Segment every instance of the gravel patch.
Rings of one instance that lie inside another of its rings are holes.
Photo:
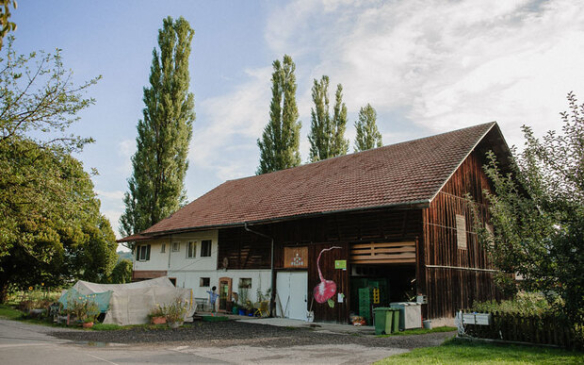
[[[88,342],[134,344],[140,343],[154,345],[187,345],[193,347],[221,347],[234,346],[283,347],[317,345],[333,345],[354,344],[369,347],[388,347],[410,349],[440,345],[445,340],[454,336],[455,332],[437,333],[423,335],[401,336],[380,338],[371,335],[355,334],[343,334],[324,332],[308,328],[277,327],[275,326],[233,321],[213,322],[198,321],[193,323],[186,323],[180,328],[174,330],[166,328],[152,329],[141,327],[111,331],[55,331],[47,334],[55,337],[76,342]]]

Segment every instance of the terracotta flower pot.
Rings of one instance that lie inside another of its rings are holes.
[[[162,317],[164,316],[160,317],[152,317],[151,319],[151,323],[155,325],[164,324],[167,322],[166,317]]]
[[[82,327],[85,328],[89,328],[93,327],[94,323],[95,322],[84,322],[83,324],[82,322]]]

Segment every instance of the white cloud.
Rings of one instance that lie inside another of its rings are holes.
[[[116,171],[120,174],[124,176],[130,176],[132,173],[132,165],[131,158],[136,150],[136,141],[132,139],[128,139],[121,141],[118,145],[118,154],[122,159],[122,163],[116,167]]]
[[[297,69],[309,68],[311,73],[298,83],[304,85],[299,103],[310,104],[310,81],[324,74],[329,74],[333,83],[342,83],[349,112],[357,112],[359,107],[369,102],[376,107],[380,115],[400,110],[406,118],[434,133],[494,120],[499,122],[510,143],[520,143],[519,126],[524,123],[532,126],[540,133],[549,128],[560,129],[558,113],[566,108],[565,96],[571,89],[578,93],[584,74],[584,42],[584,3],[563,0],[544,2],[530,0],[490,2],[478,0],[450,2],[437,1],[348,2],[338,3],[306,1],[292,2],[270,16],[265,38],[275,52],[297,55]],[[303,128],[310,128],[306,121]]]
[[[272,67],[268,67],[245,71],[250,78],[246,83],[236,86],[233,91],[225,95],[200,101],[189,156],[191,166],[208,169],[216,171],[221,180],[230,179],[253,174],[249,167],[249,153],[241,153],[257,148],[255,144],[256,139],[261,136],[262,131],[268,120]],[[247,160],[244,164],[243,160]]]
[[[101,200],[103,201],[105,200],[117,202],[121,202],[122,201],[124,196],[124,192],[122,191],[103,191],[97,190],[96,192]]]

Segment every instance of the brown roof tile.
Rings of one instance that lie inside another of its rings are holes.
[[[434,136],[387,146],[363,152],[330,159],[268,174],[227,181],[189,204],[169,217],[146,230],[142,234],[155,234],[164,232],[216,227],[323,213],[428,202],[432,199],[458,167],[496,123],[492,122]]]

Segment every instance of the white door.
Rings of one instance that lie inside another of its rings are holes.
[[[307,300],[308,276],[307,271],[281,272],[281,271],[277,273],[277,279],[276,286],[279,299],[276,304],[277,311],[277,315],[292,319],[307,320]]]

